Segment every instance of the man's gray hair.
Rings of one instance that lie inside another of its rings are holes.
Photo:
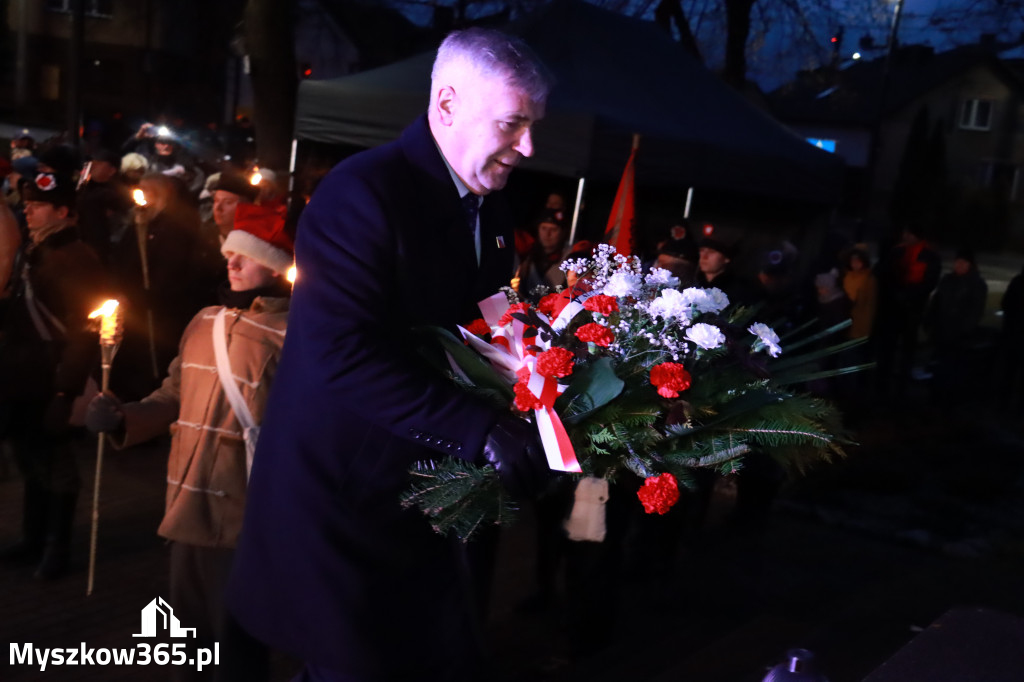
[[[465,61],[484,75],[502,77],[511,86],[526,93],[535,102],[545,101],[553,83],[553,77],[537,56],[522,40],[492,29],[474,27],[463,30],[454,31],[447,36],[438,49],[432,72],[432,79],[436,85],[438,79],[447,67],[457,61]]]

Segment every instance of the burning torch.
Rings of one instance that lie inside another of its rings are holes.
[[[144,192],[141,188],[136,188],[133,192],[133,198],[137,206],[137,214],[135,222],[135,228],[141,264],[143,283],[147,299],[147,325],[151,364],[151,368],[154,379],[159,378],[160,374],[156,354],[153,314],[148,300],[150,288],[148,258],[148,218],[138,210],[148,205],[147,199]]]
[[[111,365],[121,341],[123,329],[118,300],[106,300],[100,308],[89,314],[89,319],[100,319],[100,331],[99,340],[101,352],[101,366],[102,370],[101,389],[104,393],[108,390]],[[97,453],[92,510],[92,519],[87,589],[87,596],[91,595],[94,580],[99,514],[99,499],[104,449],[106,437],[105,433],[99,433],[97,445]]]

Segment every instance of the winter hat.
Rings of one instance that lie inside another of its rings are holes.
[[[211,193],[219,190],[231,193],[251,202],[256,200],[259,195],[259,187],[253,185],[244,177],[237,173],[226,171],[219,174],[215,182],[209,184],[208,188]]]
[[[566,221],[566,215],[564,211],[558,210],[546,209],[536,221],[535,226],[538,227],[542,224],[547,223],[554,224],[565,230],[567,226]]]
[[[56,173],[39,172],[33,179],[26,183],[22,196],[23,200],[28,201],[46,202],[57,206],[74,207],[76,194],[76,188],[72,180],[69,176]]]
[[[120,167],[121,172],[124,173],[135,171],[147,171],[149,164],[145,156],[135,152],[131,152],[122,156]]]
[[[27,178],[31,178],[36,175],[38,166],[38,159],[30,155],[12,159],[12,170]]]
[[[705,236],[699,240],[698,245],[699,248],[708,248],[717,251],[727,258],[733,258],[735,249],[732,245],[728,244],[724,241],[710,236]]]
[[[81,162],[77,150],[67,145],[60,144],[49,147],[41,151],[37,157],[40,165],[48,167],[50,172],[60,176],[73,176],[81,168]]]
[[[234,228],[227,236],[220,250],[227,257],[229,253],[241,254],[249,257],[280,275],[285,274],[293,263],[293,241],[285,229],[287,209],[283,203],[274,203],[266,205],[239,204],[234,218]]]

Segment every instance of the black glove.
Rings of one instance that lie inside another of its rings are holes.
[[[123,425],[124,417],[120,401],[111,394],[98,394],[88,404],[84,419],[85,426],[91,433],[106,433],[118,431]]]
[[[488,433],[484,444],[483,457],[486,462],[494,466],[504,487],[512,494],[518,497],[531,497],[543,489],[550,475],[550,470],[535,426],[522,419],[509,415],[502,415]]]

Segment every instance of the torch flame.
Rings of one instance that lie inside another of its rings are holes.
[[[286,274],[286,278],[290,283],[294,285],[297,277],[297,267],[293,264],[288,270]]]
[[[258,168],[254,168],[253,173],[250,178],[250,184],[254,186],[258,186],[262,182],[263,178],[261,173]]]
[[[115,344],[118,330],[118,313],[119,301],[111,299],[104,302],[101,307],[89,314],[89,319],[101,318],[100,340],[102,344]]]
[[[147,205],[147,202],[144,191],[141,189],[135,189],[132,194],[135,202],[138,206],[143,206]]]

